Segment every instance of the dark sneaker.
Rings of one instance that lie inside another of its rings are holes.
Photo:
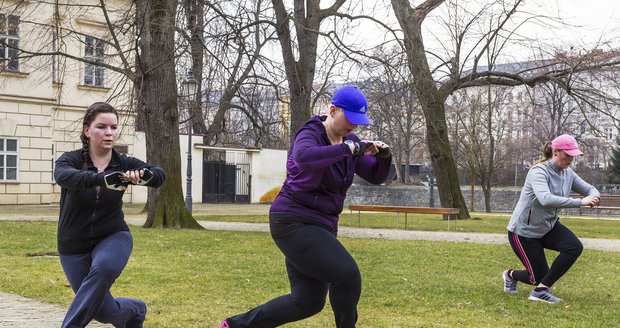
[[[512,278],[508,275],[510,270],[506,270],[502,273],[502,277],[504,284],[504,292],[513,294],[517,293],[517,281]]]
[[[534,301],[539,301],[552,304],[557,303],[561,301],[561,299],[556,297],[552,294],[548,288],[538,291],[533,290],[530,295],[528,299]]]

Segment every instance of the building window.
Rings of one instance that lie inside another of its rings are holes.
[[[4,70],[13,71],[19,71],[18,51],[19,47],[19,16],[13,15],[8,15],[0,13],[0,71]]]
[[[104,68],[95,64],[96,63],[104,63],[104,43],[102,40],[92,37],[85,36],[85,50],[84,59],[89,62],[85,63],[84,80],[84,85],[100,86],[104,86]]]
[[[606,128],[605,129],[605,135],[606,139],[611,140],[613,140],[614,139],[613,128],[608,127]]]
[[[6,182],[7,181],[17,181],[18,177],[18,143],[17,139],[0,138],[0,181]]]

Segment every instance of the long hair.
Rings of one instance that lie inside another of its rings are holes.
[[[82,150],[83,148],[82,157],[85,164],[88,154],[89,140],[86,136],[84,132],[84,127],[89,126],[98,115],[102,113],[114,113],[118,120],[118,114],[115,108],[109,104],[104,102],[95,102],[87,108],[86,112],[83,118],[82,131],[80,137],[82,144]]]
[[[552,142],[546,142],[544,146],[543,145],[542,155],[539,161],[534,164],[534,165],[540,163],[545,162],[552,158],[553,154]]]

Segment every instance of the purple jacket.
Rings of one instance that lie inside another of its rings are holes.
[[[378,159],[374,156],[353,157],[349,147],[345,143],[333,145],[329,141],[323,122],[327,116],[314,116],[301,127],[297,134],[289,152],[287,160],[287,176],[279,194],[274,201],[270,209],[270,214],[284,214],[298,216],[319,223],[337,231],[338,216],[342,212],[347,190],[351,185],[355,173],[370,183],[377,184],[383,183],[386,179],[391,165],[392,158]],[[346,138],[355,141],[361,140],[351,132]]]

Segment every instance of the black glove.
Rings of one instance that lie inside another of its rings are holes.
[[[361,141],[357,143],[356,144],[355,150],[353,153],[354,156],[364,156],[364,154],[369,147],[373,145],[373,142]]]
[[[145,168],[143,172],[143,174],[139,181],[135,184],[137,185],[144,186],[153,178],[154,174],[149,169]]]
[[[375,155],[376,158],[383,159],[388,158],[392,155],[391,152],[390,148],[388,147],[383,148],[377,147],[378,148],[378,152]]]
[[[125,180],[122,172],[113,172],[104,176],[104,178],[105,184],[107,188],[113,190],[122,191],[126,190],[128,184],[126,180]]]

